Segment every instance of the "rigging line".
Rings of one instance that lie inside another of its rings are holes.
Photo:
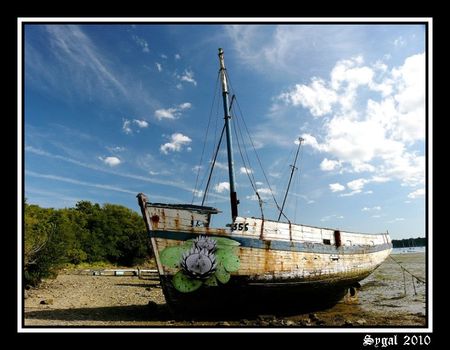
[[[401,267],[401,269],[409,274],[413,277],[415,278],[419,281],[423,283],[427,283],[426,282],[424,279],[418,277],[409,271],[402,265],[390,255],[388,256]]]
[[[207,183],[203,197],[201,205],[204,205],[208,191],[211,179],[212,174],[214,169],[214,167],[220,147],[223,136],[225,129],[225,124],[222,129],[221,135],[219,140],[215,154],[212,165],[211,166],[211,170],[208,179]]]
[[[244,166],[245,168],[245,172],[247,176],[249,179],[251,185],[255,192],[257,192],[256,185],[250,176],[250,167],[249,169],[250,164],[247,165],[243,155],[240,143],[240,139],[236,129],[239,129],[236,127],[233,128],[235,134],[239,152],[240,155]]]
[[[242,129],[240,125],[239,119],[243,118],[242,117],[237,115],[239,114],[235,113],[236,118],[235,118],[238,128],[239,133],[242,140],[244,149],[244,153],[248,163],[249,168],[251,171],[253,167],[252,166],[249,155],[248,155],[246,143],[241,131]],[[250,174],[256,186],[256,179],[254,175],[254,174],[253,170]]]
[[[193,193],[191,204],[193,204],[197,190],[198,181],[200,173],[201,166],[203,161],[204,152],[206,147],[206,143],[209,131],[212,116],[212,112],[216,98],[217,92],[217,88],[219,79],[219,75],[218,73],[216,80],[213,99],[210,110],[208,121],[207,128],[203,144],[203,146],[201,154],[199,168],[198,166],[197,172],[194,190]]]
[[[245,149],[245,144],[240,128],[235,127],[234,130],[237,142],[239,152],[243,163],[246,170],[245,172],[256,195],[258,200],[258,204],[261,212],[261,219],[264,220],[263,203],[262,199],[256,187],[256,181],[254,177],[252,172],[247,171],[247,170],[251,170],[250,166],[250,162],[248,158],[248,156]],[[242,143],[243,141],[244,152],[246,155],[249,163],[247,168],[247,164],[243,156],[238,135],[236,129],[239,129],[239,134],[240,132]],[[234,119],[238,120],[238,117]]]
[[[281,209],[283,211],[286,201],[290,187],[293,175],[294,175],[295,170],[299,170],[298,169],[296,166],[297,161],[299,152],[301,147],[301,144],[303,140],[302,138],[299,138],[299,143],[297,151],[295,157],[294,162],[292,166],[292,169],[286,191],[283,201]],[[278,221],[280,221],[282,213],[280,211],[280,214],[278,218]]]
[[[199,188],[203,188],[203,185],[208,176],[209,170],[212,165],[213,159],[215,154],[216,144],[218,138],[217,137],[218,121],[221,119],[218,117],[219,113],[220,104],[218,100],[216,102],[215,122],[213,144],[209,164],[207,168],[208,169],[205,173],[203,177],[199,186]],[[215,94],[219,91],[218,82],[220,75],[220,70],[216,81]]]
[[[290,222],[290,221],[286,216],[281,210],[277,201],[274,195],[266,174],[263,167],[260,159],[257,152],[250,134],[249,132],[244,118],[242,118],[244,125],[246,131],[253,149],[254,151],[260,167],[270,191],[273,199],[279,212],[281,212],[284,217]],[[242,113],[238,99],[236,97],[236,104],[242,116]],[[231,89],[234,91],[227,72],[226,72],[229,84]]]
[[[242,141],[245,157],[247,161],[247,164],[246,162],[242,154],[242,153],[241,149],[239,149],[243,163],[247,170],[251,171],[249,172],[245,171],[249,177],[250,182],[252,182],[252,178],[253,180],[255,192],[256,192],[256,180],[253,174],[251,162],[246,149],[246,145],[245,140],[242,134],[241,127],[239,122],[239,118],[237,114],[233,114],[235,115],[234,121],[235,119],[237,127],[233,128],[239,132],[239,135],[236,134],[236,137],[239,141],[239,137],[240,135],[240,138]]]

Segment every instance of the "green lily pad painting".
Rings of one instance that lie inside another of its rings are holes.
[[[230,273],[238,271],[240,264],[239,258],[236,254],[235,249],[241,243],[224,237],[210,237],[201,235],[194,239],[190,239],[178,246],[168,247],[161,251],[160,256],[161,263],[167,267],[180,269],[174,276],[172,280],[173,285],[179,292],[186,293],[192,292],[198,289],[203,285],[207,287],[215,287],[227,283],[231,277]]]

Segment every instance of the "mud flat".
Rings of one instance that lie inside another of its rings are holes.
[[[223,327],[275,327],[279,328],[290,327],[304,328],[313,327],[378,327],[382,326],[393,327],[426,327],[426,284],[413,281],[409,274],[405,274],[406,286],[406,295],[402,269],[389,257],[374,273],[361,282],[361,288],[357,294],[357,298],[346,298],[330,309],[303,314],[285,316],[277,315],[258,315],[237,317],[233,319],[225,319],[215,318],[213,314],[209,319],[177,320],[168,310],[158,279],[140,279],[134,276],[104,276],[76,275],[72,270],[61,273],[56,279],[44,281],[40,288],[26,291],[23,325],[31,328],[35,326],[70,327],[86,326],[103,327]],[[425,280],[425,253],[412,253],[393,255],[393,258],[418,277]]]

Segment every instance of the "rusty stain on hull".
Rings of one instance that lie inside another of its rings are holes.
[[[342,298],[345,291],[367,276],[383,262],[390,253],[392,246],[389,236],[385,234],[363,234],[309,226],[243,217],[237,217],[234,222],[242,227],[248,227],[248,231],[242,230],[233,231],[231,227],[227,228],[218,228],[210,227],[211,214],[219,213],[216,209],[209,207],[147,203],[146,196],[139,194],[139,203],[150,234],[153,249],[167,302],[174,307],[187,303],[197,305],[201,295],[212,304],[218,295],[234,295],[249,303],[258,299],[258,303],[277,300],[281,298],[297,302],[300,294],[311,298],[321,295],[323,302]],[[159,261],[159,252],[168,247],[183,244],[186,239],[197,235],[220,236],[239,241],[242,245],[236,250],[241,264],[238,271],[232,272],[229,283],[215,287],[203,286],[193,293],[181,293],[174,289],[170,281],[177,269],[164,266]],[[305,298],[303,302],[310,303]]]

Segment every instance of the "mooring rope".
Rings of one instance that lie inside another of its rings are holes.
[[[400,262],[396,260],[390,255],[389,256],[390,258],[399,265],[404,272],[406,272],[420,282],[426,284],[426,281],[423,279],[419,277],[418,277],[405,268]]]

